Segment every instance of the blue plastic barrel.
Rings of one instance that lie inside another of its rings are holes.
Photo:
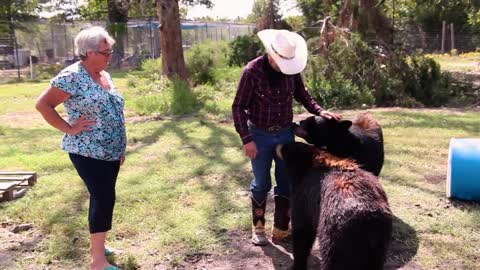
[[[446,194],[448,198],[453,198],[465,200],[480,201],[480,138],[452,138],[450,142],[448,165],[446,189]]]

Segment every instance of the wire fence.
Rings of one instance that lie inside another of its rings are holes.
[[[95,21],[67,23],[50,23],[46,21],[26,22],[19,22],[11,24],[13,29],[9,29],[9,22],[0,21],[0,27],[9,31],[0,31],[0,70],[5,74],[10,69],[27,69],[31,64],[59,64],[65,66],[79,59],[75,54],[75,48],[74,39],[77,33],[88,26],[102,26],[108,29],[109,25],[103,21]],[[121,26],[126,30],[122,38],[116,40],[116,44],[121,43],[122,53],[114,53],[111,60],[116,68],[128,68],[137,67],[144,59],[161,57],[159,22],[154,20],[132,20]],[[238,36],[254,33],[254,24],[248,24],[191,21],[181,21],[183,47],[186,51],[193,45],[207,40],[220,41],[230,41]]]
[[[47,21],[23,22],[12,23],[0,20],[0,80],[18,77],[30,78],[35,76],[30,67],[37,64],[54,64],[62,66],[66,66],[78,60],[75,51],[74,38],[81,29],[95,25],[109,27],[105,21],[85,21],[70,23],[51,23]],[[454,49],[458,52],[478,51],[480,47],[480,33],[472,32],[458,32],[452,31],[453,27],[447,26],[444,31],[425,32],[417,28],[411,28],[393,33],[395,44],[399,45],[408,52],[437,53],[448,53]],[[126,69],[138,67],[144,59],[161,57],[159,22],[155,20],[131,20],[123,26],[125,33],[121,39],[116,39],[117,43],[121,43],[122,53],[117,52],[112,56],[111,65],[116,68]],[[238,36],[254,33],[255,25],[250,24],[227,23],[221,22],[181,21],[183,47],[186,51],[193,45],[207,40],[220,41],[230,41]],[[320,27],[308,27],[313,32],[320,31]]]

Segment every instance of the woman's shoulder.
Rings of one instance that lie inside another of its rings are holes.
[[[67,67],[62,70],[50,81],[51,85],[62,89],[73,95],[73,90],[67,91],[67,90],[75,88],[78,83],[85,82],[87,77],[86,78],[85,74],[89,75],[83,71],[83,67],[81,65],[79,61]]]
[[[79,61],[66,67],[59,72],[58,76],[76,75],[78,75],[82,73],[82,67]]]

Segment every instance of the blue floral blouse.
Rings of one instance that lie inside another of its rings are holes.
[[[62,143],[62,148],[67,152],[101,160],[112,161],[119,160],[125,151],[126,145],[126,133],[123,110],[124,106],[124,100],[113,84],[111,77],[106,73],[108,78],[110,89],[107,91],[93,80],[84,67],[78,62],[62,70],[56,77],[51,80],[51,85],[60,89],[71,95],[64,103],[64,106],[68,116],[68,122],[72,124],[83,115],[87,115],[96,120],[95,124],[91,126],[92,130],[73,135],[65,134]]]

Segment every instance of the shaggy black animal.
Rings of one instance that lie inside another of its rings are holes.
[[[391,240],[392,226],[392,214],[389,207],[386,195],[379,181],[374,175],[359,168],[357,164],[351,160],[339,158],[308,144],[298,142],[277,147],[277,155],[286,162],[287,170],[291,177],[292,229],[294,262],[292,269],[297,270],[307,269],[307,260],[316,237],[320,240],[321,270],[382,270],[384,264],[388,247]]]
[[[312,116],[300,121],[299,125],[294,124],[294,133],[316,147],[325,147],[331,153],[337,156],[345,158],[352,158],[364,169],[378,176],[382,168],[384,160],[384,152],[383,135],[381,127],[377,121],[368,113],[360,113],[353,121],[345,120],[326,119],[319,116]]]

